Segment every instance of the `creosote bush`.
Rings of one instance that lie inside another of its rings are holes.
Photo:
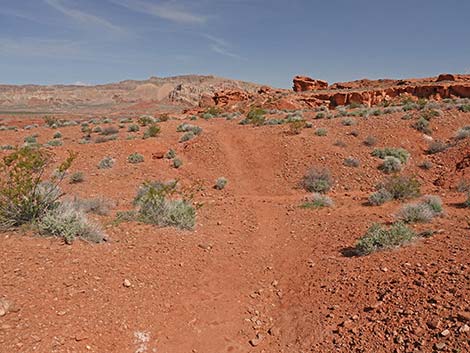
[[[364,235],[357,242],[355,248],[357,254],[362,256],[370,254],[377,251],[389,249],[404,245],[412,241],[417,236],[415,232],[407,227],[404,223],[400,222],[394,223],[388,228],[376,223],[371,226]]]
[[[260,108],[253,107],[248,113],[246,118],[241,121],[240,124],[252,124],[256,126],[259,126],[264,125],[266,118],[265,119],[266,112],[264,109]]]
[[[144,162],[144,156],[136,152],[129,155],[127,159],[129,163],[134,164],[136,164]]]
[[[429,222],[433,218],[442,214],[443,210],[442,200],[438,196],[428,195],[423,198],[422,202],[417,203],[409,204],[403,206],[398,213],[397,216],[398,219],[406,223]]]
[[[44,180],[44,176],[46,172],[53,164],[52,155],[47,151],[38,148],[24,147],[14,151],[10,154],[4,157],[0,163],[0,230],[6,230],[13,227],[17,227],[24,224],[33,223],[45,215],[48,211],[57,207],[61,196],[59,185],[62,181],[67,171],[76,157],[76,154],[70,153],[68,157],[57,167],[57,173],[54,173],[48,180]]]
[[[224,189],[228,181],[225,177],[219,177],[216,181],[214,187],[215,189],[220,190]]]
[[[377,206],[394,199],[397,200],[403,200],[418,197],[420,194],[420,184],[418,180],[413,177],[404,176],[398,175],[394,175],[382,183],[377,186],[377,191],[369,196],[368,201],[370,205]]]
[[[135,124],[132,124],[128,126],[128,130],[126,131],[131,132],[138,132],[140,129],[139,125]]]
[[[144,134],[143,138],[145,139],[153,137],[155,137],[159,134],[161,130],[159,126],[155,124],[153,124],[149,126],[148,127],[144,133]]]
[[[312,167],[306,174],[303,178],[301,184],[304,189],[309,192],[325,193],[330,190],[333,183],[333,179],[329,170],[325,168],[321,169],[320,168]]]
[[[177,199],[173,198],[177,191],[177,181],[171,181],[165,183],[158,181],[146,182],[141,185],[134,200],[134,204],[137,208],[135,212],[127,212],[125,217],[128,221],[133,219],[142,222],[157,225],[163,227],[174,227],[182,229],[190,230],[194,228],[196,216],[196,211],[192,204],[191,197],[184,197]]]
[[[420,117],[412,126],[418,131],[422,132],[422,133],[430,135],[432,132],[429,121],[423,117]]]
[[[115,162],[115,161],[112,157],[108,156],[104,158],[97,164],[98,169],[109,169],[113,167]]]
[[[401,171],[402,167],[402,163],[401,162],[398,158],[391,156],[386,156],[383,162],[379,167],[380,170],[387,174],[395,173]]]
[[[303,208],[318,208],[329,207],[333,206],[333,200],[329,197],[325,195],[316,192],[311,195],[311,196],[307,197],[305,201],[301,206]]]
[[[390,156],[394,157],[400,160],[401,163],[405,164],[408,160],[410,156],[410,153],[406,150],[402,148],[390,148],[386,147],[388,148],[376,149],[372,152],[372,156],[378,157],[382,159],[385,159],[385,157]]]
[[[202,128],[198,126],[186,123],[182,123],[184,124],[180,124],[177,128],[177,132],[192,132],[194,135],[198,135],[202,132]]]
[[[326,128],[320,128],[316,129],[314,133],[315,133],[316,136],[326,136],[328,132]]]
[[[106,126],[106,127],[102,129],[101,134],[106,136],[118,134],[119,130],[117,127],[113,126]]]

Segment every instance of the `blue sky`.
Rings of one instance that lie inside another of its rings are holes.
[[[365,78],[395,78],[429,76],[445,72],[470,73],[470,0],[331,0],[327,1],[305,0],[71,0],[0,0],[0,83],[22,84],[27,83],[51,84],[80,82],[90,84],[112,82],[128,79],[145,79],[151,76],[163,77],[184,74],[209,74],[267,84],[279,87],[290,87],[293,76],[302,74],[334,82]]]

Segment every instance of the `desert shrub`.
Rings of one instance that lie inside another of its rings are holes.
[[[134,164],[140,163],[144,162],[144,156],[136,152],[131,154],[130,154],[127,159],[129,163]]]
[[[361,162],[357,159],[352,157],[347,157],[349,158],[344,159],[343,163],[345,166],[352,167],[359,167],[360,163]]]
[[[91,213],[103,216],[109,214],[110,209],[114,206],[112,202],[101,197],[87,199],[83,199],[75,197],[73,200],[69,201],[75,209],[83,211],[85,213]]]
[[[462,112],[470,112],[470,104],[464,104],[462,105],[461,105],[457,108]]]
[[[372,206],[379,206],[393,199],[393,195],[387,190],[384,188],[380,188],[375,192],[368,196],[368,204]]]
[[[24,138],[24,142],[27,144],[37,144],[37,137],[35,136],[28,136]]]
[[[306,128],[307,123],[306,122],[305,120],[293,120],[289,122],[289,133],[293,135],[296,135],[301,133],[302,129]]]
[[[0,150],[13,150],[15,147],[11,145],[1,145],[0,148]]]
[[[54,139],[49,141],[48,140],[47,145],[50,146],[54,147],[61,146],[63,145],[63,143],[61,140],[57,139]]]
[[[71,203],[62,203],[56,208],[47,211],[39,220],[37,224],[39,231],[43,235],[62,237],[67,244],[71,244],[75,238],[79,238],[93,242],[98,243],[104,240],[105,237],[101,230],[97,225],[90,221],[82,211],[77,209]]]
[[[34,124],[30,125],[26,125],[24,128],[24,130],[31,130],[38,127],[38,126],[37,124]]]
[[[418,167],[424,170],[430,170],[432,168],[433,164],[431,161],[426,160],[421,163],[420,163]]]
[[[178,199],[172,199],[171,197],[176,191],[177,182],[162,183],[163,182],[146,182],[140,187],[134,202],[137,207],[137,220],[147,223],[153,224],[164,227],[167,226],[176,227],[182,229],[192,229],[195,224],[196,212],[191,201],[186,198]]]
[[[398,213],[397,216],[398,219],[406,223],[415,223],[420,222],[425,223],[430,221],[436,216],[441,215],[443,211],[442,200],[438,196],[426,195],[420,203],[408,204],[403,206]]]
[[[260,108],[253,107],[248,113],[246,119],[242,120],[241,124],[252,124],[256,126],[259,126],[264,125],[266,119],[265,118],[266,111],[264,109]]]
[[[372,156],[378,157],[382,159],[385,159],[385,157],[390,156],[394,157],[400,160],[403,164],[407,162],[410,156],[409,152],[406,150],[402,148],[383,148],[381,149],[376,149],[372,152]]]
[[[137,121],[139,125],[144,126],[151,125],[149,124],[153,124],[157,121],[156,120],[154,117],[146,115],[142,115],[144,116],[139,117]]]
[[[177,128],[177,132],[191,132],[196,135],[198,135],[202,132],[202,128],[201,128],[198,126],[190,124],[184,123],[182,124],[180,124]]]
[[[183,164],[182,160],[178,158],[174,158],[173,161],[173,167],[177,169],[181,167]]]
[[[101,126],[95,126],[92,130],[93,133],[102,133],[103,129]]]
[[[58,139],[62,138],[62,134],[58,131],[54,133],[53,137],[54,139]]]
[[[108,156],[104,158],[97,164],[98,169],[109,169],[113,167],[115,162],[115,161],[112,157]]]
[[[183,135],[181,137],[179,141],[180,142],[185,142],[191,140],[197,136],[191,131],[189,131],[187,132]]]
[[[102,129],[101,134],[105,136],[114,135],[118,133],[119,131],[119,129],[117,127],[113,126],[106,126],[106,127]]]
[[[85,180],[84,173],[80,171],[79,172],[75,172],[71,174],[69,179],[70,181],[70,183],[74,184],[83,182]]]
[[[355,137],[358,137],[360,135],[359,131],[355,130],[352,131],[348,134]]]
[[[455,138],[458,140],[464,139],[470,137],[470,126],[465,126],[461,128],[456,132]]]
[[[97,136],[95,140],[95,143],[99,144],[100,143],[105,143],[111,141],[113,141],[117,139],[117,135],[110,135],[108,136]]]
[[[66,172],[70,167],[76,155],[72,153],[59,165],[57,169],[58,173],[54,174],[49,180],[43,180],[46,171],[52,164],[52,155],[48,152],[38,148],[24,147],[4,157],[0,163],[0,230],[4,230],[10,228],[33,222],[42,217],[50,209],[57,207],[59,197],[61,196],[59,185],[62,181]]]
[[[312,167],[306,174],[303,178],[301,184],[304,189],[309,192],[314,192],[325,193],[330,190],[333,183],[333,179],[329,170],[325,168],[321,169],[314,167]]]
[[[364,145],[367,146],[372,147],[370,146],[375,146],[377,143],[377,139],[375,137],[371,136],[367,136],[363,142]]]
[[[441,115],[441,112],[435,109],[425,109],[420,112],[421,119],[422,118],[423,118],[429,121],[430,120],[435,117],[437,117]]]
[[[316,129],[314,133],[315,133],[316,136],[326,136],[328,132],[326,128],[320,128]]]
[[[340,147],[344,147],[343,148],[347,146],[345,142],[341,140],[338,140],[334,142],[334,146]]]
[[[380,185],[378,189],[384,188],[386,190],[391,194],[393,199],[402,200],[417,197],[420,195],[420,184],[418,180],[413,177],[403,176],[397,175],[391,177]]]
[[[432,132],[429,125],[430,125],[429,121],[426,119],[422,117],[421,117],[411,126],[414,128],[418,131],[419,131],[425,134],[431,134]]]
[[[303,208],[318,208],[329,207],[333,206],[333,202],[331,198],[325,195],[318,193],[314,192],[311,196],[307,197],[305,201],[301,206]]]
[[[214,187],[215,189],[220,190],[224,189],[228,181],[225,177],[219,177],[216,181]]]
[[[379,167],[380,170],[387,174],[395,173],[401,171],[402,167],[402,163],[401,162],[398,158],[391,156],[386,156],[383,162]]]
[[[435,154],[443,151],[447,149],[448,147],[449,146],[445,143],[441,141],[436,141],[438,140],[430,142],[426,151],[427,154]]]
[[[176,157],[176,153],[174,149],[170,149],[166,152],[165,157],[167,159],[172,159]]]
[[[379,224],[373,224],[357,242],[355,247],[357,254],[362,256],[370,254],[377,251],[398,247],[410,242],[416,237],[416,233],[401,222],[397,222],[392,224],[389,228],[387,228]]]
[[[128,130],[126,131],[131,132],[138,132],[140,129],[139,125],[135,124],[132,124],[128,126]]]
[[[317,113],[315,117],[315,119],[323,119],[327,117],[327,113],[323,111],[321,111]]]
[[[133,119],[132,121],[132,118],[127,117],[125,118],[121,118],[119,121],[121,124],[132,123]]]
[[[155,137],[159,134],[161,129],[160,128],[158,125],[154,124],[148,126],[147,130],[144,133],[144,134],[143,138],[146,139],[148,138]]]
[[[56,127],[60,125],[60,121],[56,118],[51,116],[45,116],[44,118],[43,116],[44,123],[45,121],[46,126],[51,127]]]
[[[346,118],[341,121],[342,125],[347,126],[352,126],[356,124],[356,121],[352,118]]]

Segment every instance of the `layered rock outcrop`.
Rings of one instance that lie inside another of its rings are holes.
[[[313,91],[327,89],[328,87],[328,82],[321,80],[313,79],[309,77],[303,76],[296,76],[293,80],[293,90],[296,92],[300,92]]]

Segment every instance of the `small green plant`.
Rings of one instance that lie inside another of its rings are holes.
[[[410,155],[408,151],[402,148],[390,148],[386,147],[388,148],[376,149],[372,152],[372,156],[378,157],[382,159],[385,159],[385,157],[390,156],[394,157],[400,160],[401,163],[404,164],[409,160]]]
[[[424,161],[418,165],[418,167],[424,170],[429,170],[433,167],[433,163],[430,161],[426,160]]]
[[[423,117],[420,117],[412,126],[418,131],[422,132],[422,133],[430,135],[432,132],[429,121]]]
[[[112,202],[101,197],[88,199],[83,199],[75,197],[74,196],[73,200],[69,201],[75,209],[82,211],[86,213],[91,213],[103,216],[108,215],[110,210],[113,206]]]
[[[359,167],[360,163],[361,162],[357,159],[353,157],[349,157],[345,159],[344,158],[343,164],[346,166],[351,167],[355,167],[355,168]]]
[[[266,119],[265,116],[266,112],[264,109],[260,108],[255,108],[255,107],[251,109],[247,115],[246,119],[242,120],[241,124],[242,123],[249,124],[254,124],[252,125],[259,126],[264,125]]]
[[[387,174],[396,173],[402,170],[402,164],[401,162],[398,158],[391,156],[386,156],[383,161],[383,162],[379,167],[380,170]]]
[[[372,206],[378,206],[382,205],[387,202],[392,200],[393,196],[389,191],[384,188],[380,188],[375,192],[368,196],[368,204]]]
[[[144,134],[143,138],[145,139],[153,137],[155,137],[159,134],[161,129],[160,128],[158,125],[154,124],[153,124],[149,126],[148,127]]]
[[[104,158],[97,164],[98,169],[109,169],[113,167],[115,162],[115,160],[111,157],[108,156]]]
[[[105,143],[111,141],[113,141],[117,139],[117,135],[110,135],[108,136],[97,136],[95,140],[95,143],[99,144],[100,143]]]
[[[297,135],[301,133],[304,128],[306,128],[307,124],[308,123],[304,120],[293,120],[289,122],[289,134],[293,135]]]
[[[103,130],[101,126],[95,126],[92,130],[93,133],[102,133]]]
[[[195,134],[193,135],[198,135],[202,132],[202,128],[201,128],[198,126],[190,124],[184,123],[178,126],[176,131],[179,132],[192,132]]]
[[[333,202],[331,198],[325,195],[318,193],[313,193],[311,196],[307,197],[305,201],[301,206],[303,208],[318,208],[329,207],[333,206]]]
[[[58,139],[62,138],[62,134],[58,131],[54,133],[53,137],[54,139]]]
[[[320,128],[316,129],[314,133],[315,133],[316,136],[326,136],[328,132],[326,128]]]
[[[46,172],[51,166],[53,162],[53,157],[49,152],[38,148],[27,147],[23,147],[4,157],[0,163],[0,230],[5,230],[11,228],[34,222],[44,216],[47,211],[56,207],[61,196],[59,185],[62,181],[66,172],[70,167],[77,154],[71,153],[57,168],[57,173],[51,176],[49,180],[43,179]]]
[[[146,115],[142,115],[144,116],[139,117],[137,122],[142,126],[147,126],[155,123],[156,121],[156,119],[154,117]]]
[[[388,228],[376,223],[371,226],[364,235],[357,242],[355,248],[358,255],[365,256],[377,251],[389,249],[404,245],[412,241],[417,236],[415,232],[407,227],[404,223],[400,222],[394,223]]]
[[[396,175],[391,177],[382,184],[381,183],[379,189],[383,188],[391,194],[393,199],[402,200],[418,197],[420,194],[420,183],[416,178],[412,177]]]
[[[216,181],[214,187],[215,189],[220,190],[224,189],[228,182],[228,180],[224,177],[219,177]]]
[[[180,142],[186,142],[191,140],[197,136],[191,131],[189,131],[187,132],[183,135],[181,137],[179,141]]]
[[[83,182],[85,180],[84,173],[80,171],[78,172],[76,172],[72,173],[69,180],[70,180],[70,183],[74,184]]]
[[[144,162],[144,156],[136,152],[131,154],[130,154],[127,159],[129,163],[134,164],[136,164]]]
[[[28,136],[24,138],[24,142],[27,144],[31,145],[39,143],[37,141],[37,137],[35,136]]]
[[[375,137],[371,136],[367,136],[363,142],[365,146],[371,147],[376,145],[377,143],[377,139]]]
[[[470,104],[462,104],[464,105],[460,105],[458,109],[462,112],[470,112]]]
[[[174,158],[173,161],[173,167],[177,169],[181,167],[183,164],[182,160],[178,158]]]
[[[48,140],[47,145],[53,147],[62,146],[63,144],[64,143],[60,140],[58,139],[54,139],[49,141]]]
[[[356,124],[356,121],[352,118],[345,118],[341,121],[342,125],[347,126],[352,126]]]
[[[442,214],[443,212],[442,200],[437,196],[428,195],[424,197],[420,203],[416,203],[404,205],[397,214],[397,218],[402,221],[406,223],[418,223],[416,222],[425,223],[431,221],[434,217]]]
[[[176,157],[176,153],[174,149],[170,149],[166,152],[165,157],[167,159],[174,159]]]
[[[135,124],[132,124],[128,126],[128,130],[126,131],[131,132],[138,132],[140,129],[139,125]]]
[[[434,154],[439,153],[445,151],[448,147],[449,146],[445,143],[441,141],[436,140],[429,143],[428,147],[426,151],[427,154]]]
[[[113,126],[106,126],[106,127],[102,129],[101,134],[105,136],[107,136],[114,135],[119,133],[119,129],[117,127]]]
[[[45,121],[46,126],[51,127],[58,127],[60,124],[59,120],[57,118],[50,116],[45,116],[44,118],[43,116],[44,123]]]
[[[314,167],[312,167],[306,174],[303,178],[301,184],[306,191],[311,192],[326,193],[332,187],[333,181],[331,174],[329,170],[325,168],[321,169]]]

